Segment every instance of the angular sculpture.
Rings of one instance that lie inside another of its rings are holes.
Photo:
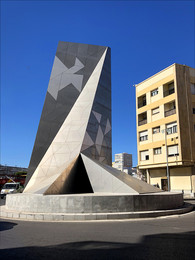
[[[88,156],[106,164],[111,165],[111,72],[110,49],[106,47],[84,44],[63,42],[59,42],[55,58],[39,126],[34,147],[32,154],[27,178],[25,192],[32,192],[45,193],[50,186],[70,165],[78,156],[81,152]]]
[[[111,167],[111,135],[111,65],[110,48],[101,46],[63,42],[59,42],[55,58],[38,130],[32,154],[24,193],[53,194],[65,194],[88,193],[104,192],[115,193],[132,193],[137,194],[147,192],[156,192],[160,190],[145,183],[139,181],[116,170]]]

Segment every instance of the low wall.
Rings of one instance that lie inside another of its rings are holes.
[[[88,213],[121,212],[134,212],[141,211],[162,210],[175,209],[181,207],[183,204],[183,193],[174,193],[164,192],[162,193],[155,193],[138,195],[126,194],[88,194],[66,195],[56,195],[24,194],[11,194],[7,195],[6,202],[6,208],[10,210],[16,210],[21,212],[44,213]]]

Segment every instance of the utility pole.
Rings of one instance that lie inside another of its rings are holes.
[[[167,171],[167,175],[168,187],[168,191],[170,191],[170,178],[169,173],[168,160],[168,156],[167,141],[167,130],[166,127],[163,131],[162,129],[162,134],[164,131],[165,135],[165,142],[166,156]]]

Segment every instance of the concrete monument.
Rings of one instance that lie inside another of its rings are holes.
[[[34,146],[29,166],[25,189],[23,194],[7,195],[5,210],[1,212],[6,216],[18,216],[18,218],[25,218],[48,220],[65,220],[119,218],[135,217],[134,212],[157,210],[161,210],[161,215],[165,214],[163,210],[170,210],[183,206],[182,194],[173,194],[163,192],[159,189],[111,167],[111,154],[112,150],[111,127],[111,57],[110,48],[101,46],[64,42],[59,42],[53,66]]]
[[[74,43],[60,42],[58,46],[52,70],[48,88],[31,159],[27,179],[27,183],[24,193],[50,194],[66,194],[104,192],[116,193],[121,192],[130,193],[138,193],[140,189],[133,189],[136,180],[122,173],[111,168],[111,149],[112,145],[111,138],[111,65],[110,48],[101,46]],[[156,188],[141,182],[142,192],[157,192]]]

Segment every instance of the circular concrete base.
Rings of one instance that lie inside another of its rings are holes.
[[[39,221],[61,221],[59,222],[68,221],[86,221],[109,220],[127,220],[134,219],[153,218],[165,216],[175,215],[182,214],[192,211],[194,207],[192,205],[185,203],[181,208],[169,210],[148,211],[136,212],[127,212],[105,213],[35,213],[27,212],[25,213],[6,209],[5,206],[1,206],[0,209],[0,216],[3,218],[14,219],[18,220]]]
[[[6,205],[0,207],[0,216],[4,218],[8,218],[21,220],[42,221],[77,221],[100,220],[135,219],[140,218],[151,218],[186,213],[193,210],[193,206],[183,202],[183,194],[181,193],[159,192],[161,193],[154,193],[137,195],[131,194],[88,194],[66,195],[50,195],[28,194],[11,194],[6,197]]]
[[[13,194],[7,195],[6,202],[6,206],[5,206],[7,210],[13,210],[24,213],[28,212],[35,213],[112,213],[133,212],[163,210],[169,210],[178,208],[182,207],[183,203],[183,194],[181,193],[159,192],[161,193],[152,193],[136,195],[132,194],[96,194],[98,193],[93,194],[59,195],[51,195],[29,194],[26,193],[22,194]]]

